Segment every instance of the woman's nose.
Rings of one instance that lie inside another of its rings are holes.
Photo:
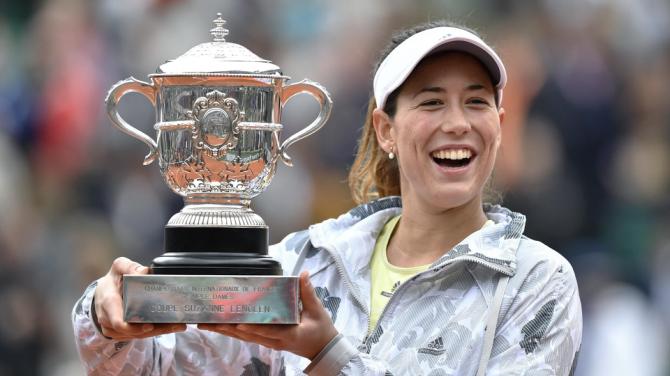
[[[457,135],[461,135],[469,131],[471,128],[470,124],[464,113],[463,109],[459,106],[449,106],[449,108],[447,109],[443,120],[441,126],[442,131],[448,133],[452,133]]]

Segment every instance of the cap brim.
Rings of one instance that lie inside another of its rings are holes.
[[[496,88],[499,86],[501,79],[501,70],[497,63],[491,55],[480,47],[468,41],[454,40],[445,43],[428,52],[424,57],[424,59],[429,56],[442,52],[463,52],[471,55],[481,62],[490,75],[493,83]]]
[[[478,59],[489,72],[498,95],[496,103],[499,107],[502,99],[502,90],[506,83],[506,73],[503,63],[494,50],[473,33],[462,29],[450,27],[438,27],[420,32],[408,38],[395,48],[381,63],[375,75],[373,83],[375,99],[378,108],[383,108],[389,95],[403,84],[418,64],[426,57],[442,51],[461,51],[469,54]]]

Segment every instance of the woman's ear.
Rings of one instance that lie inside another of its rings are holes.
[[[394,137],[392,127],[392,121],[390,117],[381,109],[378,108],[373,111],[372,116],[372,123],[376,134],[377,140],[382,149],[387,153],[391,152],[396,143]]]
[[[502,106],[498,109],[499,123],[502,127],[504,121],[505,115],[505,110]],[[501,142],[502,134],[501,130],[500,132],[499,130],[496,142],[497,146],[500,146]]]

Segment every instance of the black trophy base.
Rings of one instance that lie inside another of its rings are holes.
[[[282,275],[282,269],[280,263],[268,256],[268,227],[250,227],[246,228],[230,227],[165,227],[165,253],[161,256],[154,259],[151,267],[153,274],[198,275]]]
[[[201,252],[170,252],[154,259],[151,268],[153,274],[194,275],[261,275],[265,276],[274,275],[282,275],[282,269],[280,263],[270,257],[256,254],[236,253]]]

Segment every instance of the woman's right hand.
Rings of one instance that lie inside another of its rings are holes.
[[[186,324],[161,324],[139,323],[128,323],[123,320],[122,285],[122,278],[124,274],[133,274],[138,275],[149,274],[149,268],[122,256],[114,261],[108,273],[98,281],[94,297],[94,311],[91,315],[104,336],[118,340],[127,340],[137,338],[145,338],[173,332],[186,331]]]

